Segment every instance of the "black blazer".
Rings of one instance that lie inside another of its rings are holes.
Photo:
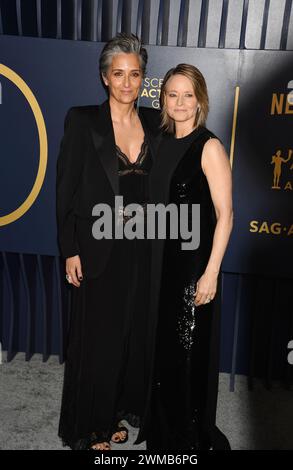
[[[110,254],[113,243],[112,239],[96,240],[92,235],[92,226],[97,217],[92,216],[92,208],[98,203],[105,203],[113,207],[115,203],[115,195],[119,195],[118,178],[118,161],[116,153],[114,134],[110,111],[109,102],[105,101],[102,105],[83,106],[70,108],[65,118],[64,133],[57,162],[56,203],[58,238],[61,254],[65,258],[80,254],[83,273],[84,277],[91,278],[97,277],[104,269]],[[157,110],[141,107],[138,112],[152,156],[155,161],[160,135],[160,116]]]

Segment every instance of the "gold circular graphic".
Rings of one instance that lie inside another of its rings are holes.
[[[46,172],[48,152],[48,146],[46,128],[43,116],[39,105],[32,91],[22,78],[10,68],[0,63],[0,76],[2,75],[12,82],[22,93],[28,102],[34,115],[38,131],[39,139],[39,164],[36,178],[33,186],[28,196],[22,204],[14,211],[4,216],[0,216],[0,226],[6,225],[15,221],[25,214],[34,203],[42,187]]]

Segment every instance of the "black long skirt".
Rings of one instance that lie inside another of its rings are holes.
[[[148,325],[149,271],[150,253],[149,240],[114,240],[114,245],[105,271],[96,279],[84,279],[79,288],[73,287],[72,312],[64,380],[59,432],[63,444],[75,449],[85,449],[98,440],[109,440],[119,419],[126,419],[132,426],[139,426],[145,407],[147,385],[146,342],[145,335]]]
[[[195,253],[180,251],[178,240],[173,240],[167,243],[164,257],[158,327],[157,332],[155,369],[151,407],[151,424],[147,440],[147,450],[166,452],[218,449],[230,449],[228,440],[215,424],[218,388],[221,297],[220,293],[221,281],[220,277],[216,296],[211,303],[198,307],[194,306],[195,285],[203,272],[207,257],[203,251]]]

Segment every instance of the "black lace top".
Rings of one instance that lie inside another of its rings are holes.
[[[116,150],[119,162],[118,170],[119,180],[119,193],[123,198],[124,206],[128,204],[135,203],[145,206],[149,200],[148,177],[152,164],[151,156],[149,150],[146,140],[144,138],[140,152],[135,162],[131,162],[125,153],[116,145]]]

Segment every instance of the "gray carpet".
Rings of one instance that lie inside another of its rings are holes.
[[[44,364],[40,355],[34,355],[30,362],[25,362],[23,353],[18,353],[11,363],[6,363],[6,354],[3,353],[0,368],[0,450],[14,450],[18,449],[31,450],[69,450],[63,447],[57,435],[63,375],[63,367],[58,362],[58,358],[53,356]],[[221,374],[220,379],[217,424],[229,439],[232,449],[268,449],[272,450],[281,449],[293,449],[293,434],[292,430],[293,414],[293,392],[284,390],[276,384],[271,391],[265,390],[261,383],[257,382],[254,392],[247,391],[246,377],[242,376],[236,376],[235,392],[229,392],[229,382],[230,378],[228,374]],[[141,450],[145,449],[145,442],[138,446],[133,445],[138,430],[130,427],[129,441],[123,445],[113,445],[113,449],[126,450],[130,449]]]

